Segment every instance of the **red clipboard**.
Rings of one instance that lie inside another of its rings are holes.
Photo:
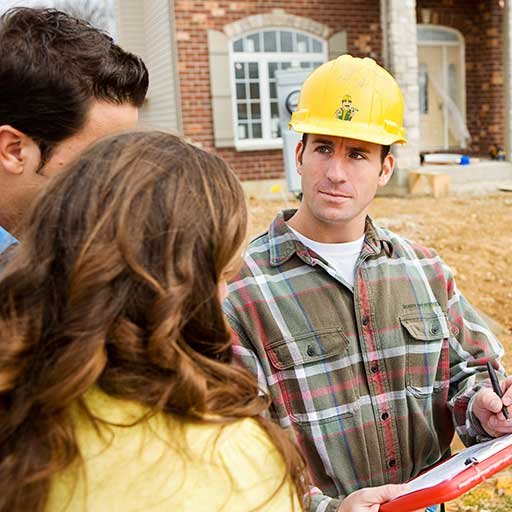
[[[475,462],[470,462],[466,469],[449,479],[432,486],[406,494],[400,496],[388,502],[381,505],[379,509],[380,512],[411,512],[425,508],[431,505],[440,504],[454,499],[467,492],[477,485],[508,466],[512,465],[512,445],[510,445],[495,453],[484,460]],[[435,467],[420,475],[420,477],[431,471],[435,471],[438,466]],[[462,454],[467,450],[463,450],[458,455]],[[414,479],[409,482],[414,482]]]

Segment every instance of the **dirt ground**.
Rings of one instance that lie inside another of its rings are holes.
[[[371,215],[381,225],[435,249],[453,270],[459,288],[470,302],[497,324],[494,329],[505,348],[506,355],[504,361],[507,371],[512,374],[512,268],[512,192],[499,192],[485,196],[455,196],[439,199],[429,197],[411,198],[376,198],[371,209]],[[512,510],[512,471],[501,475],[511,487],[511,494],[496,489],[501,485],[495,478],[490,484],[478,487],[478,491],[448,505],[448,510],[459,511],[487,510],[491,511]],[[299,202],[286,198],[283,193],[280,200],[263,200],[248,198],[251,218],[250,234],[255,235],[265,231],[279,209],[296,207]]]

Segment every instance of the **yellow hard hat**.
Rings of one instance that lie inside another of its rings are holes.
[[[403,98],[399,87],[394,78],[371,58],[355,58],[349,55],[343,55],[324,64],[311,73],[302,86],[297,109],[292,115],[289,127],[298,132],[345,137],[385,145],[406,142],[403,124]],[[348,108],[342,104],[347,100],[352,102]]]

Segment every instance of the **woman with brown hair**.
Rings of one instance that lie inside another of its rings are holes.
[[[246,208],[240,182],[222,160],[164,132],[127,133],[103,140],[81,155],[62,176],[57,177],[32,209],[23,243],[5,260],[0,282],[0,512],[108,511],[234,511],[259,510],[278,511],[301,510],[308,486],[303,460],[285,433],[261,415],[269,405],[249,373],[231,364],[230,332],[224,319],[220,303],[225,280],[237,267],[246,233]],[[400,488],[381,489],[377,504],[397,493]],[[364,507],[349,510],[372,510]]]

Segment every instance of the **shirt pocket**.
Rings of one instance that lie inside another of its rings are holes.
[[[442,313],[431,312],[420,316],[404,315],[400,317],[400,322],[404,332],[406,348],[406,373],[405,377],[407,390],[417,398],[427,398],[446,389],[449,384],[449,352],[448,343],[449,331],[446,316]]]
[[[349,340],[340,327],[331,327],[313,332],[301,333],[271,342],[266,349],[268,358],[274,369],[273,377],[280,389],[280,394],[290,417],[293,422],[298,424],[327,423],[336,418],[347,418],[353,416],[358,405],[356,388],[351,359],[349,355]]]

